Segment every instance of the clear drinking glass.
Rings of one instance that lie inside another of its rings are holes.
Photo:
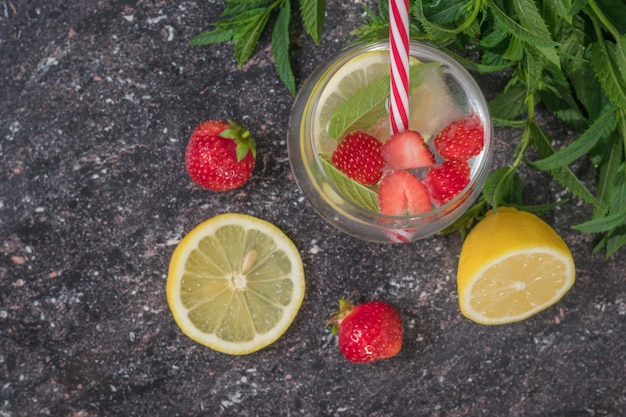
[[[412,95],[410,103],[411,114],[409,128],[420,131],[427,141],[444,125],[460,114],[466,115],[472,113],[478,116],[484,127],[484,147],[481,153],[470,160],[471,180],[462,192],[449,202],[426,213],[408,216],[388,216],[364,207],[347,196],[329,177],[323,167],[323,155],[332,153],[333,140],[329,139],[326,127],[319,119],[323,117],[326,100],[340,101],[350,95],[348,78],[368,77],[367,69],[380,71],[383,65],[388,65],[389,41],[357,44],[346,49],[316,69],[304,83],[295,100],[289,122],[287,143],[290,165],[296,181],[307,200],[323,219],[340,230],[358,238],[369,241],[391,243],[408,242],[424,238],[440,231],[450,225],[468,209],[478,196],[490,170],[493,151],[492,125],[487,103],[479,87],[469,73],[455,60],[435,47],[423,43],[411,42],[410,49],[411,59],[416,59],[423,63],[440,63],[436,80],[423,80],[424,88],[433,90],[424,96]],[[354,76],[346,77],[353,67],[355,71]],[[343,88],[341,94],[330,94]],[[372,61],[382,61],[373,66]],[[331,107],[341,103],[333,103]]]

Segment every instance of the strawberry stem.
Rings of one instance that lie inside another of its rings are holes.
[[[331,333],[333,336],[337,335],[339,326],[342,321],[354,308],[354,306],[351,302],[351,297],[347,297],[339,299],[339,311],[336,311],[331,314],[331,318],[327,321],[326,326],[332,325]]]
[[[238,162],[245,158],[249,150],[252,154],[253,158],[256,158],[256,145],[254,139],[246,128],[230,119],[226,119],[232,128],[226,129],[220,133],[220,136],[224,138],[233,139],[236,144],[236,148],[237,160]]]

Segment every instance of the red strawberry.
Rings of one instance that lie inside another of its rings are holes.
[[[452,123],[440,131],[434,139],[434,146],[438,153],[445,159],[451,159],[468,160],[477,155],[482,151],[484,144],[484,129],[479,119],[474,113]]]
[[[341,299],[340,304],[340,311],[331,318],[330,323],[334,324],[332,333],[338,335],[338,343],[341,351],[348,360],[359,363],[365,363],[393,357],[401,350],[403,332],[401,319],[395,308],[386,302],[374,301],[354,306],[347,299]]]
[[[406,171],[393,171],[385,175],[379,187],[378,194],[378,203],[380,213],[392,216],[413,215],[428,212],[431,208],[431,203],[427,188],[417,177]]]
[[[251,176],[255,163],[256,149],[254,140],[247,129],[230,120],[224,121],[211,120],[202,123],[194,131],[186,148],[185,161],[186,170],[193,181],[200,186],[213,191],[225,191],[237,188],[246,183]]]
[[[373,185],[378,182],[382,174],[383,160],[381,154],[381,142],[376,138],[362,131],[357,131],[347,135],[339,144],[333,153],[331,158],[334,165],[342,172],[350,178],[364,185]]]
[[[427,187],[434,202],[438,205],[442,205],[450,201],[466,187],[470,179],[470,167],[467,161],[453,160],[445,160],[442,164],[430,168],[426,174],[424,179],[424,183]]]
[[[382,146],[382,156],[386,163],[386,167],[392,170],[408,169],[412,169],[431,166],[435,164],[435,160],[434,156],[425,143],[420,133],[408,130],[396,134],[390,137]]]

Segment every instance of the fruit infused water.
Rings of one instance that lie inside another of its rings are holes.
[[[411,43],[409,74],[409,130],[394,135],[390,135],[389,109],[390,91],[389,62],[389,44],[382,42],[352,47],[312,75],[305,83],[294,103],[288,136],[289,156],[295,179],[310,203],[326,220],[340,229],[363,239],[384,242],[411,241],[436,233],[456,220],[475,200],[486,178],[492,154],[490,118],[486,102],[475,82],[461,66],[441,51],[426,45]]]
[[[450,201],[463,190],[470,180],[470,161],[482,152],[484,145],[484,127],[478,117],[472,113],[465,96],[446,79],[446,66],[441,62],[436,61],[425,63],[414,58],[410,60],[409,130],[390,136],[389,107],[389,53],[380,49],[354,57],[334,77],[335,81],[320,100],[320,106],[313,121],[315,138],[320,160],[326,173],[339,192],[355,203],[373,211],[392,216],[415,215],[429,212],[433,206],[440,206]]]

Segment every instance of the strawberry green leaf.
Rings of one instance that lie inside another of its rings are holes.
[[[326,5],[326,0],[299,0],[301,17],[306,31],[317,45],[321,42],[324,17]]]
[[[272,52],[274,57],[275,65],[278,75],[292,95],[296,95],[296,84],[289,57],[289,27],[291,12],[290,2],[286,1],[281,8],[275,23],[272,33]]]
[[[365,208],[378,213],[378,194],[373,190],[349,178],[336,168],[335,168],[328,155],[321,154],[319,155],[324,171],[329,179],[344,196],[353,202]]]
[[[231,126],[231,128],[223,130],[220,134],[221,137],[234,140],[236,144],[237,161],[242,161],[250,151],[254,157],[256,157],[256,144],[254,139],[246,128],[238,124],[232,120],[228,119],[227,121]]]

